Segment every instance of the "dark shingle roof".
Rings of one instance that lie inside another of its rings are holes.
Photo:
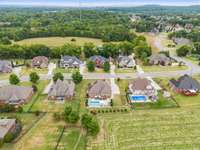
[[[178,88],[187,90],[196,89],[200,90],[200,83],[198,81],[187,75],[183,75],[185,76],[181,76],[177,81],[173,79],[169,81],[176,86]]]

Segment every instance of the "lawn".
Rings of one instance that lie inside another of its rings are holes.
[[[22,130],[21,134],[18,136],[20,136],[25,133],[32,128],[32,127],[39,118],[41,116],[37,116],[33,113],[1,113],[0,116],[1,118],[14,117],[18,117],[16,118],[20,119],[21,122],[23,127]],[[14,149],[14,145],[12,144],[4,144],[2,148],[4,150],[9,150]]]
[[[71,68],[62,68],[56,67],[58,68],[54,69],[54,73],[60,72],[63,73],[72,73],[78,71],[79,71],[79,69]]]
[[[39,83],[37,85],[38,91],[35,93],[34,94],[31,99],[28,103],[23,105],[23,110],[26,112],[30,111],[33,106],[37,101],[40,97],[42,92],[43,92],[44,88],[48,85],[49,81],[50,80],[41,80],[43,81],[39,81]],[[20,85],[27,86],[32,86],[32,83],[28,82],[23,82],[21,83],[20,84]]]
[[[84,73],[108,73],[110,72],[106,72],[102,69],[104,68],[95,68],[95,71],[91,72],[89,72],[87,68],[84,70]]]
[[[193,63],[197,65],[199,64],[199,59],[197,57],[189,56],[188,56],[184,58],[186,58],[186,59]]]
[[[16,42],[17,44],[22,45],[27,45],[38,44],[42,44],[52,47],[58,47],[63,46],[63,45],[68,43],[73,44],[79,45],[81,46],[85,44],[83,43],[90,42],[91,42],[98,46],[98,45],[102,45],[103,43],[101,39],[90,38],[82,37],[45,37],[43,38],[33,38],[27,39],[20,41]],[[77,41],[72,41],[70,40],[74,39]]]
[[[88,149],[97,150],[165,150],[180,150],[199,149],[200,145],[200,120],[199,116],[200,110],[199,108],[182,108],[178,109],[171,109],[147,110],[149,111],[143,110],[134,111],[127,114],[106,114],[99,116],[99,120],[102,120],[104,128],[101,129],[101,135],[103,135],[100,140],[94,138],[87,144],[89,145]]]
[[[162,87],[166,88],[167,90],[171,92],[171,94],[179,105],[182,107],[192,106],[196,106],[200,105],[200,94],[196,96],[185,96],[177,93],[171,90],[168,84],[168,83],[170,79],[166,79],[162,78],[163,79],[156,79]],[[200,81],[200,78],[198,77],[193,77],[195,78]]]
[[[42,150],[47,150],[54,149],[56,145],[57,140],[60,134],[62,128],[61,128],[64,124],[64,122],[55,122],[53,119],[52,114],[46,114],[40,121],[36,123],[34,127],[25,135],[16,143],[14,144],[12,144],[12,146],[4,150],[37,150],[35,149]]]
[[[158,66],[155,65],[151,66],[141,66],[144,72],[163,72],[161,71],[166,72],[170,71],[185,70],[189,68],[186,66]]]
[[[135,73],[137,71],[133,68],[116,68],[115,71],[115,73]]]
[[[0,80],[2,80],[9,79],[10,73],[0,73]]]
[[[82,134],[79,129],[73,128],[66,128],[60,141],[58,146],[57,150],[62,150],[67,149],[71,150],[75,149],[80,150],[85,150],[86,144],[86,137],[83,135]]]
[[[48,68],[41,68],[43,69],[37,68],[31,68],[23,67],[21,73],[21,75],[28,75],[32,72],[36,72],[38,74],[47,74],[48,72]]]

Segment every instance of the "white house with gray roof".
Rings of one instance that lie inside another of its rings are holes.
[[[118,67],[123,68],[132,68],[136,66],[135,60],[134,60],[132,56],[119,56],[117,62],[118,63]]]
[[[34,92],[33,93],[33,88],[31,87],[23,86],[11,85],[7,85],[9,86],[4,86],[0,88],[0,104],[5,104],[20,105],[25,103],[29,101],[32,96]]]
[[[4,60],[0,60],[0,73],[11,73],[12,71],[12,63],[10,61]]]
[[[76,57],[74,56],[69,56],[65,55],[67,56],[61,56],[60,63],[60,67],[63,68],[79,68],[82,63],[83,65],[83,62]]]
[[[59,79],[59,80],[56,81],[51,87],[48,94],[48,99],[51,100],[62,100],[60,101],[65,100],[72,99],[75,94],[75,85],[73,81],[69,80],[65,80],[63,81]]]

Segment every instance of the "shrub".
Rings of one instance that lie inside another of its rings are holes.
[[[39,76],[36,72],[31,72],[29,76],[29,78],[30,82],[31,82],[35,84],[39,81],[40,77]]]
[[[13,138],[14,140],[14,136],[10,131],[9,134],[8,132],[4,138],[4,142],[8,143],[12,142]]]
[[[64,79],[64,77],[62,73],[60,72],[56,72],[58,73],[55,73],[53,77],[53,81],[55,82],[59,79],[63,81]]]
[[[103,68],[105,72],[109,72],[110,70],[110,63],[107,61],[106,61],[103,66]]]
[[[54,114],[53,112],[53,117],[55,121],[59,121],[61,118],[60,114],[56,112]]]
[[[40,115],[40,111],[35,111],[35,116],[39,116]]]
[[[74,38],[71,39],[72,42],[76,42],[76,39]]]
[[[95,63],[92,61],[88,61],[87,64],[87,68],[89,72],[94,72],[95,70]]]
[[[20,80],[16,74],[11,74],[9,78],[9,80],[10,84],[15,85],[17,85],[20,81]]]

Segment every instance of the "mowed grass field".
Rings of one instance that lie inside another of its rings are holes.
[[[29,45],[38,44],[42,44],[52,47],[58,47],[63,46],[63,45],[68,43],[72,44],[76,44],[81,46],[85,44],[84,43],[90,42],[95,44],[96,45],[102,45],[103,43],[101,39],[90,38],[82,37],[46,37],[42,38],[33,38],[27,39],[20,41],[16,42],[16,44],[23,45]],[[72,39],[75,39],[75,41],[72,41]]]
[[[150,110],[146,111],[142,110],[137,111],[133,111],[127,114],[110,114],[104,115],[99,117],[99,120],[102,120],[104,128],[101,131],[101,139],[97,138],[96,140],[92,140],[87,144],[91,146],[87,149],[98,150],[173,150],[198,150],[200,147],[200,119],[199,115],[200,111],[200,108],[190,107],[192,108],[168,109]]]

